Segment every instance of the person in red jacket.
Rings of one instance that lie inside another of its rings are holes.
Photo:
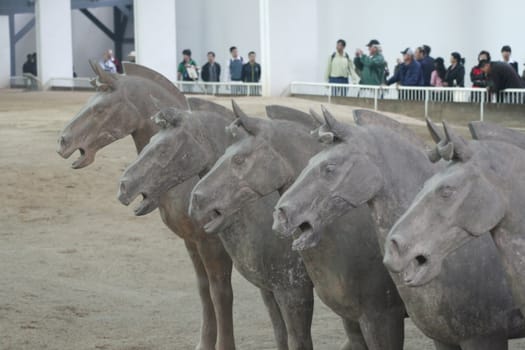
[[[471,72],[470,73],[470,77],[473,85],[471,86],[481,88],[486,88],[487,86],[487,78],[485,74],[479,65],[479,62],[484,61],[490,61],[491,59],[490,53],[484,50],[479,53],[478,58],[478,64],[472,68]]]

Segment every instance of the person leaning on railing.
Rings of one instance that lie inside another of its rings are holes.
[[[479,64],[480,69],[486,74],[488,81],[489,92],[498,94],[505,89],[518,89],[525,88],[525,83],[511,65],[503,62],[491,62],[483,59]]]

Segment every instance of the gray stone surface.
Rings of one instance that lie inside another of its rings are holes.
[[[523,175],[525,168],[525,151],[517,146],[523,146],[524,135],[518,132],[504,129],[496,125],[477,123],[471,126],[472,134],[480,140],[468,141],[460,137],[444,122],[444,132],[428,120],[428,127],[438,145],[435,153],[449,161],[447,168],[433,176],[419,193],[408,211],[403,215],[392,229],[387,240],[385,262],[394,271],[412,270],[412,285],[422,285],[439,275],[448,273],[440,268],[445,258],[477,237],[486,240],[490,232],[498,249],[515,297],[524,312],[525,310],[525,239],[523,235],[525,224],[522,213],[525,202],[525,179]],[[414,259],[421,259],[425,264],[415,264]]]
[[[340,123],[325,109],[324,114],[326,123],[319,131],[319,138],[332,146],[312,158],[295,183],[281,198],[277,206],[275,227],[285,232],[306,227],[315,229],[331,222],[333,218],[366,203],[370,206],[376,223],[380,247],[383,247],[389,230],[408,208],[428,178],[441,168],[430,163],[424,150],[407,140],[388,126],[373,125],[362,127],[355,127]],[[490,237],[486,236],[462,247],[449,256],[443,264],[443,273],[428,283],[417,288],[407,286],[413,278],[410,268],[403,274],[391,274],[413,322],[427,335],[437,341],[440,349],[457,349],[459,345],[464,350],[485,349],[495,350],[507,348],[507,337],[524,336],[523,318],[512,299],[496,249]],[[424,260],[415,262],[425,264]],[[455,347],[445,346],[453,343]],[[419,219],[413,222],[418,225]]]
[[[71,166],[76,169],[87,166],[93,162],[98,150],[130,134],[133,138],[138,153],[141,151],[159,128],[149,117],[158,111],[159,105],[176,106],[182,109],[189,109],[185,98],[176,87],[163,76],[145,67],[129,63],[124,63],[125,75],[112,75],[100,69],[99,65],[91,63],[97,77],[92,83],[98,87],[98,93],[93,96],[64,129],[59,137],[58,153],[66,159],[79,149],[82,156]],[[232,311],[233,294],[231,286],[232,263],[220,240],[206,235],[200,226],[195,224],[187,214],[189,195],[198,178],[194,177],[177,187],[162,194],[157,203],[163,221],[172,231],[185,240],[186,247],[193,263],[197,275],[198,291],[201,298],[202,314],[201,333],[197,349],[214,349],[216,344],[220,349],[230,349],[234,347]],[[150,96],[154,96],[156,104],[152,103]]]
[[[313,308],[313,286],[299,255],[289,249],[290,240],[286,243],[273,235],[271,231],[271,216],[273,205],[277,199],[275,192],[244,207],[227,220],[219,211],[213,211],[208,218],[197,218],[210,237],[219,238],[233,261],[236,268],[246,279],[259,288],[273,324],[278,349],[312,349],[310,330]],[[230,118],[216,112],[216,108],[206,111],[186,111],[176,108],[164,108],[153,117],[162,128],[142,151],[136,161],[128,167],[122,175],[118,199],[126,205],[142,193],[143,199],[136,211],[137,215],[146,214],[157,207],[160,196],[166,191],[177,187],[182,183],[197,176],[204,176],[233,141],[233,136],[223,131],[231,122]],[[234,110],[238,112],[238,108],[234,103]]]
[[[323,237],[303,235],[295,247],[303,258],[309,275],[321,300],[343,319],[348,338],[347,349],[402,349],[405,311],[396,289],[383,264],[368,207],[363,206],[357,210],[345,215],[323,229]],[[283,192],[293,183],[310,158],[324,147],[311,134],[311,130],[320,126],[316,116],[283,106],[273,105],[267,107],[268,120],[250,117],[242,112],[227,130],[236,135],[236,142],[227,149],[225,153],[194,188],[190,212],[197,218],[208,216],[210,212],[218,211],[225,215],[232,215],[251,202],[264,197],[276,191]],[[363,243],[356,246],[355,241]]]

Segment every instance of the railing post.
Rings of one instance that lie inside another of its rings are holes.
[[[379,91],[379,87],[376,87],[374,90],[374,110],[377,111],[378,109],[378,99]]]
[[[427,118],[429,117],[428,112],[429,96],[429,90],[427,87],[425,90],[425,118]]]
[[[484,91],[481,93],[480,104],[480,121],[484,122],[484,108],[485,96],[487,93],[488,92]]]

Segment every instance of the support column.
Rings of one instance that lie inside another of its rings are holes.
[[[0,88],[7,88],[10,86],[11,64],[10,32],[9,23],[9,16],[0,16]]]
[[[270,0],[259,0],[260,10],[260,32],[263,95],[279,96],[287,92],[290,81],[315,81],[319,69],[324,70],[325,66],[321,66],[318,57],[318,33],[317,0],[302,0],[299,7],[294,1]]]
[[[66,78],[73,77],[72,33],[71,14],[71,5],[70,0],[36,0],[35,6],[36,26],[37,57],[38,77],[44,87],[52,77]]]
[[[155,70],[163,74],[169,79],[173,81],[177,78],[176,26],[176,1],[172,0],[156,0],[153,7],[151,0],[134,0],[135,52],[136,50],[136,62]]]

